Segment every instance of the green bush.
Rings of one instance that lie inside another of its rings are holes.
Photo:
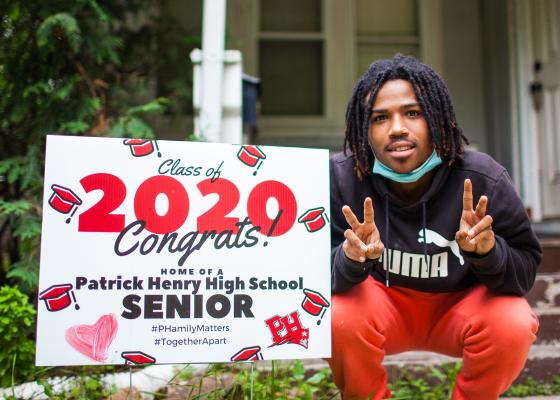
[[[445,364],[441,366],[429,368],[425,367],[417,368],[414,374],[406,370],[400,376],[396,377],[395,382],[388,385],[393,394],[393,399],[412,399],[437,400],[450,399],[453,388],[459,372],[462,366],[462,362],[458,362],[453,364]],[[427,380],[417,376],[418,375],[425,376]]]
[[[244,364],[211,364],[203,374],[193,374],[193,370],[187,366],[178,376],[178,380],[170,383],[170,386],[180,386],[186,389],[181,394],[190,399],[225,400],[248,400],[252,398],[256,400],[283,399],[311,400],[318,399],[335,399],[341,396],[333,382],[330,369],[324,368],[317,371],[307,370],[302,362],[298,360],[288,364],[276,361],[256,363],[251,366]]]
[[[0,129],[0,285],[7,283],[33,296],[37,293],[41,226],[45,137],[50,133],[87,136],[154,137],[154,132],[144,119],[147,114],[164,112],[168,104],[167,99],[158,97],[149,87],[158,59],[151,49],[156,48],[154,32],[159,29],[158,2],[143,0],[112,1],[108,0],[72,0],[42,1],[22,0],[2,2],[0,8]]]
[[[541,395],[556,395],[560,394],[560,376],[555,376],[552,383],[543,383],[536,381],[533,377],[528,377],[525,382],[516,384],[511,386],[503,395],[503,397],[523,397]]]
[[[35,349],[34,342],[29,337],[32,333],[36,311],[29,302],[27,296],[15,288],[5,286],[0,289],[0,336],[2,339],[2,348],[0,352],[0,386],[5,387],[10,386],[24,379],[32,374],[35,368],[34,363]]]
[[[106,388],[101,381],[102,375],[99,371],[94,371],[86,375],[85,373],[72,377],[67,377],[67,385],[65,390],[57,392],[51,383],[45,379],[38,380],[38,384],[43,387],[44,393],[50,400],[100,400],[107,399],[108,397],[116,392],[116,388]]]

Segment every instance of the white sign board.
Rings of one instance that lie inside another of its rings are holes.
[[[49,136],[47,141],[41,253],[36,365],[132,364],[216,362],[330,357],[330,252],[328,150],[146,140]]]

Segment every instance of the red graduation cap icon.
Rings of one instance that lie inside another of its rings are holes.
[[[54,285],[43,291],[39,295],[39,300],[44,300],[48,311],[52,312],[57,311],[64,309],[70,305],[73,298],[74,302],[76,302],[74,294],[72,290],[73,287],[72,284],[62,284],[58,285]],[[76,309],[79,309],[79,307],[76,303]],[[70,297],[71,294],[72,300]]]
[[[151,154],[154,150],[154,145],[158,152],[158,156],[162,156],[160,155],[156,140],[142,139],[127,139],[123,141],[123,145],[129,145],[132,156],[137,157],[142,157]]]
[[[316,316],[320,314],[322,318],[326,309],[331,305],[320,293],[306,288],[302,291],[305,295],[304,299],[302,303],[302,308],[307,312],[312,315]],[[320,323],[320,319],[317,323],[319,325]]]
[[[246,145],[241,147],[237,155],[238,159],[245,164],[251,167],[256,166],[258,162],[266,158],[266,156],[259,147],[252,145]]]
[[[325,222],[326,215],[324,214],[325,208],[323,207],[319,207],[308,210],[298,218],[298,222],[304,224],[308,232],[314,232],[319,230],[325,226],[326,220]]]
[[[132,351],[128,352],[122,352],[121,357],[125,359],[125,365],[134,365],[147,364],[151,364],[156,362],[155,358],[147,354],[140,351]]]
[[[68,188],[63,187],[59,185],[53,184],[51,187],[53,192],[48,202],[51,206],[53,208],[60,213],[67,214],[71,211],[74,206],[81,205],[82,203],[81,199],[71,190]]]
[[[247,347],[242,349],[230,358],[231,362],[252,361],[263,360],[262,354],[260,352],[262,347],[258,346],[253,346],[251,347]]]

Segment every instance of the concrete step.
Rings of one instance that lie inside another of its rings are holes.
[[[549,273],[560,272],[560,239],[555,238],[553,239],[541,239],[540,242],[543,248],[543,258],[541,264],[539,268],[539,273]]]
[[[539,318],[540,325],[536,344],[543,345],[555,345],[560,347],[560,240],[557,236],[553,238],[541,239],[541,244],[543,248],[543,258],[537,274],[537,278],[533,287],[526,297],[529,303]],[[556,370],[560,369],[558,366]]]
[[[526,297],[529,303],[539,318],[540,325],[536,344],[555,344],[560,346],[560,240],[556,239],[540,240],[543,247],[543,260],[539,269],[535,283],[533,287]]]
[[[555,219],[547,219],[543,221],[539,222],[533,222],[533,227],[534,231],[538,237],[542,240],[543,239],[549,239],[560,238],[560,217]]]
[[[555,345],[560,348],[560,307],[552,307],[548,308],[535,308],[534,310],[538,316],[540,325],[535,344],[542,344]]]
[[[556,272],[557,273],[538,273],[534,284],[532,288],[526,296],[529,303],[533,308],[543,308],[560,307],[560,273]]]

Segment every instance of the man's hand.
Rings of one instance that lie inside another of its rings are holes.
[[[348,205],[342,206],[342,211],[348,224],[350,225],[351,229],[347,229],[344,234],[345,240],[342,247],[345,254],[349,259],[360,262],[364,262],[368,259],[376,259],[380,257],[384,249],[384,246],[380,239],[379,232],[374,221],[374,212],[371,198],[367,197],[364,201],[364,222],[360,223]]]
[[[463,208],[459,229],[456,234],[456,240],[460,248],[465,251],[474,253],[481,256],[486,254],[492,250],[495,245],[495,237],[492,228],[492,224],[493,220],[491,216],[486,214],[488,199],[485,195],[481,196],[475,210],[473,210],[473,203],[472,184],[469,178],[464,181]]]

